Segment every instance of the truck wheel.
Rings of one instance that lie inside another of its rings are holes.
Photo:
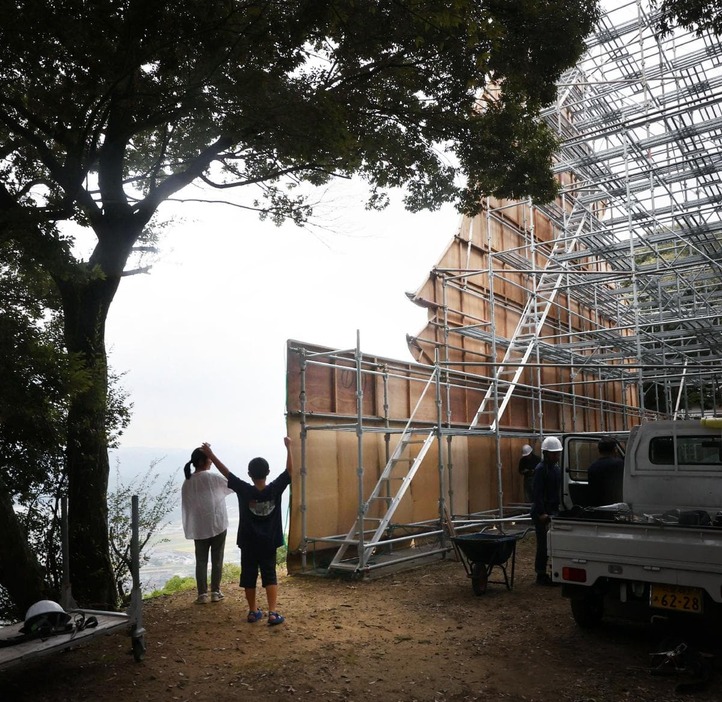
[[[474,594],[478,596],[485,594],[487,589],[488,579],[485,565],[481,563],[474,563],[472,566],[471,581]]]
[[[572,614],[577,625],[583,628],[592,628],[600,624],[603,614],[603,597],[596,595],[590,595],[580,598],[574,598],[570,599]]]

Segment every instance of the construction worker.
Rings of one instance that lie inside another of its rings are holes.
[[[599,458],[588,467],[589,503],[592,506],[606,505],[623,501],[623,488],[624,461],[617,453],[617,443],[613,438],[605,437],[598,442]]]
[[[523,477],[524,497],[526,502],[532,502],[532,487],[534,472],[536,467],[542,459],[535,454],[531,445],[525,444],[522,448],[522,455],[519,461],[518,468],[519,472]]]
[[[541,585],[554,585],[547,571],[547,533],[552,517],[558,513],[560,503],[561,487],[561,470],[559,464],[563,450],[561,442],[557,437],[552,436],[544,439],[541,446],[542,454],[542,460],[535,469],[532,485],[532,502],[530,512],[535,529],[536,543],[535,569],[536,575],[536,584]]]

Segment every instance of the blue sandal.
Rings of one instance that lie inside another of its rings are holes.
[[[268,616],[268,625],[271,626],[282,624],[285,620],[285,617],[276,612],[269,611]]]
[[[255,611],[249,611],[247,617],[247,623],[255,623],[263,618],[263,612],[260,608]]]

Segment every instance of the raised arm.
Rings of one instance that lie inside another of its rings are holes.
[[[293,469],[293,462],[291,450],[291,441],[290,437],[284,437],[284,443],[286,447],[287,453],[286,468],[286,472],[290,475],[292,475]]]
[[[229,469],[217,458],[211,448],[209,443],[204,442],[201,447],[203,451],[208,457],[221,474],[227,479],[230,473]]]

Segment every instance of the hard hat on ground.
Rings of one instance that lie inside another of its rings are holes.
[[[557,437],[552,436],[544,439],[541,447],[542,451],[557,452],[561,452],[563,449],[561,442]]]
[[[63,627],[70,622],[71,616],[57,603],[51,600],[40,600],[32,605],[27,611],[21,632],[28,634],[34,633],[40,630],[45,629],[51,630],[56,628]]]
[[[533,450],[532,446],[525,444],[522,448],[521,452],[523,457],[532,454]]]

